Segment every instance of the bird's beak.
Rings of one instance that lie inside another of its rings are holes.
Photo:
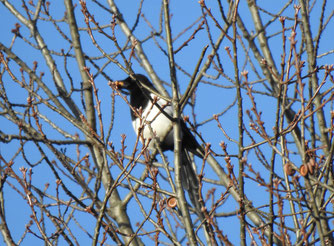
[[[116,87],[121,89],[125,87],[123,86],[125,85],[124,81],[114,81],[113,83]]]
[[[120,80],[118,81],[116,81],[112,82],[113,85],[123,93],[123,94],[127,95],[130,93],[127,90],[127,83],[123,82],[125,81]]]

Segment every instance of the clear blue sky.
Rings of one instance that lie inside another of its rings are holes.
[[[197,93],[196,116],[197,124],[225,110],[235,100],[235,90],[213,87],[207,84],[200,84]],[[121,98],[117,97],[114,127],[110,139],[118,151],[120,147],[121,134],[126,134],[127,154],[130,154],[134,144],[135,135],[132,128],[128,106]],[[187,27],[196,21],[201,14],[201,10],[197,1],[183,0],[185,1],[171,1],[171,15],[173,34],[174,38]],[[16,227],[16,221],[27,221],[30,213],[29,209],[19,197],[10,187],[6,186],[5,197],[8,221],[12,229],[14,239],[18,240],[25,228],[22,222]],[[190,44],[179,53],[175,55],[176,63],[180,64],[187,72],[192,73],[195,67],[203,47],[208,44],[206,33],[203,29]],[[152,40],[144,43],[143,47],[153,67],[162,80],[169,82],[169,75],[168,60],[156,46]],[[218,129],[215,120],[198,129],[206,141],[212,144],[213,150],[222,153],[218,144],[222,141],[228,142],[228,151],[232,154],[237,154],[237,146],[227,140]],[[107,131],[110,124],[111,110],[111,89],[103,76],[98,76],[95,81],[99,91],[99,98],[102,103],[103,122]],[[18,39],[15,44],[13,49],[28,65],[32,66],[32,61],[39,60],[38,71],[47,71],[46,65],[42,63],[41,55],[28,47],[23,41]],[[50,25],[40,21],[38,26],[49,47],[59,52],[63,48],[67,51],[69,47],[61,38]],[[0,40],[4,45],[9,46],[13,36],[11,32],[17,20],[0,4],[1,35]],[[276,106],[276,100],[266,96],[258,96],[257,101],[266,122],[266,127],[270,133],[274,123],[273,110]],[[34,171],[34,184],[42,189],[45,183],[50,183],[50,191],[55,190],[55,179],[46,165],[39,165]],[[143,8],[144,15],[153,25],[155,29],[159,30],[160,1],[152,0],[145,0]],[[220,120],[229,136],[236,140],[238,136],[237,127],[236,106],[221,118]],[[117,3],[127,22],[132,26],[135,20],[138,6],[140,1],[120,0]],[[222,218],[219,225],[232,242],[238,244],[239,225],[235,218],[231,219]],[[259,205],[268,203],[267,194],[264,189],[249,181],[246,188],[248,197]],[[18,86],[13,84],[6,84],[7,89],[11,98],[15,98],[15,103],[25,103],[27,98],[26,92]],[[111,17],[108,13],[89,2],[88,7],[101,25],[110,23]],[[232,64],[223,48],[232,45],[226,39],[219,52],[224,62],[224,71],[233,78],[234,71]],[[68,123],[46,108],[42,112],[55,122],[61,121],[62,127],[72,135],[77,131]],[[93,56],[101,55],[91,42],[86,33],[82,32],[81,36],[83,48],[86,53]],[[124,79],[127,75],[115,65],[111,64],[104,70],[113,80]],[[270,44],[278,66],[279,65],[281,52],[281,40],[280,36],[270,39]],[[334,49],[331,33],[326,33],[320,44],[320,53]],[[7,158],[12,157],[17,150],[15,144],[6,144],[0,143],[0,153]],[[281,8],[283,4],[278,1],[266,1],[262,0],[257,3],[265,9],[274,12]],[[134,34],[140,39],[145,37],[151,32],[142,18]],[[63,17],[64,9],[62,0],[57,4],[54,0],[51,4],[51,13],[59,19]],[[75,63],[70,62],[69,67],[73,82],[78,89],[81,79]],[[16,127],[1,116],[0,120],[1,130],[7,133],[17,133]],[[230,197],[218,212],[227,212],[236,210],[238,206]],[[111,41],[104,38],[98,38],[99,42],[106,52],[116,52],[115,48]],[[177,77],[182,93],[187,86],[190,79],[178,70]],[[244,20],[251,19],[245,1],[241,1],[239,10]],[[23,166],[29,168],[21,157],[17,157],[13,168],[17,170]],[[333,63],[333,54],[319,59],[320,65]],[[280,29],[278,21],[267,30],[267,36],[275,33]],[[22,245],[30,245],[41,242],[29,235]],[[138,73],[146,73],[133,58],[133,70]],[[188,33],[175,42],[175,48],[179,47],[187,38],[191,32]],[[79,7],[77,7],[76,14],[81,27],[84,27],[82,15]],[[217,6],[210,1],[206,1],[215,15],[218,15]],[[46,73],[45,81],[49,80],[48,85],[54,90],[51,73]],[[251,68],[248,63],[245,69],[250,71],[249,80],[257,80],[256,76],[251,72]],[[46,129],[50,131],[50,136],[55,138],[60,135],[45,124]],[[85,215],[81,223],[85,224],[92,223],[92,230],[95,226],[95,220],[89,221]],[[239,46],[240,51],[239,64],[244,64],[245,60],[241,46]],[[315,15],[312,29],[317,30],[319,13]],[[231,86],[230,82],[221,79],[215,82],[225,86]],[[261,171],[261,165],[249,159],[257,171]],[[327,8],[328,13],[334,9],[334,2],[330,1]],[[27,29],[22,27],[21,32],[26,37],[30,35]],[[131,219],[140,221],[142,217],[134,213]],[[283,15],[293,16],[292,9],[288,9]],[[249,101],[245,99],[244,109],[250,109]],[[245,23],[250,30],[254,30],[251,21]],[[191,116],[190,108],[186,107],[184,114]],[[68,36],[69,32],[64,24],[60,25]],[[261,14],[267,22],[271,18],[269,15]],[[334,30],[334,25],[331,21],[327,30]],[[80,96],[77,92],[74,96],[80,105]],[[216,30],[213,36],[214,41],[220,33]],[[59,64],[63,64],[62,58],[55,58]],[[98,61],[99,65],[105,64],[106,59]],[[313,11],[318,13],[320,8],[316,5]],[[91,65],[87,63],[93,73],[97,72]],[[68,147],[67,152],[75,151],[75,148]],[[172,162],[172,153],[168,153],[168,159]],[[32,157],[33,161],[38,161],[38,155]],[[209,168],[205,174],[212,177]],[[237,168],[237,160],[233,158],[233,163]],[[264,90],[259,84],[254,87]],[[120,29],[116,26],[116,32],[120,34]],[[219,192],[224,192],[225,188],[219,188]],[[263,147],[263,152],[271,149]],[[288,37],[291,31],[286,31]],[[246,144],[251,143],[246,138]],[[217,158],[223,163],[223,158]],[[159,43],[162,44],[161,40],[157,37]],[[124,37],[119,36],[121,42]],[[20,199],[20,203],[16,203],[17,199]],[[15,181],[9,180],[15,185]],[[65,70],[61,69],[63,75]],[[22,3],[17,3],[19,7]],[[210,47],[207,54],[211,51]]]

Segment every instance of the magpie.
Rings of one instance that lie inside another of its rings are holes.
[[[162,151],[174,150],[174,140],[172,124],[173,110],[172,105],[165,99],[161,97],[156,89],[146,76],[139,74],[135,74],[123,80],[116,81],[117,87],[125,94],[129,94],[130,98],[131,115],[133,128],[143,144],[147,144],[150,150],[154,150],[158,144]],[[199,201],[199,182],[191,161],[189,153],[190,152],[202,158],[204,157],[204,153],[203,149],[199,144],[186,125],[182,118],[180,119],[181,135],[182,140],[181,143],[182,148],[181,155],[182,156],[181,175],[182,184],[183,188],[187,190],[190,199],[194,207],[196,213],[202,221],[204,218],[203,213],[201,211],[201,205]]]

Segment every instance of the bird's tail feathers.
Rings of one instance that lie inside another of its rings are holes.
[[[199,216],[201,220],[205,218],[204,217],[201,209],[202,207],[199,200],[200,199],[199,194],[199,181],[194,169],[188,152],[186,151],[182,151],[182,162],[181,175],[182,185],[185,190],[187,190],[189,197],[197,215]]]

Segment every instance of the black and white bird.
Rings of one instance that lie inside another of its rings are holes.
[[[153,85],[146,76],[139,74],[135,74],[133,78],[129,77],[124,80],[117,81],[117,87],[123,91],[129,92],[130,100],[132,124],[137,136],[140,134],[140,139],[144,144],[148,144],[149,149],[153,150],[158,143],[162,151],[174,150],[174,140],[172,124],[173,109],[170,103],[166,100],[158,96],[159,94]],[[201,206],[199,202],[199,182],[191,161],[189,154],[189,152],[203,158],[204,154],[204,151],[190,131],[183,120],[180,120],[182,143],[182,162],[181,177],[183,188],[187,190],[191,201],[195,209],[196,213],[202,219],[204,219],[201,210]]]

